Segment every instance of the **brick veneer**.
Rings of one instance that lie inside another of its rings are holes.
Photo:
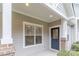
[[[15,48],[13,44],[1,44],[0,47],[0,56],[14,56],[15,54]]]
[[[61,38],[61,49],[65,49],[66,43],[66,38]]]

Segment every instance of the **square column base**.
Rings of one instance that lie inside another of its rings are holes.
[[[15,50],[16,52],[15,47],[13,44],[1,44],[0,47],[0,56],[14,56],[15,54]]]
[[[66,38],[61,38],[61,50],[64,49],[66,49]]]

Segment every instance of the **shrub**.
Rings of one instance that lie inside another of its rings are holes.
[[[71,50],[75,51],[79,51],[79,42],[74,43],[72,45]]]
[[[58,52],[57,55],[60,56],[79,56],[79,42],[76,42],[72,44],[71,51],[64,50],[64,49]]]
[[[79,51],[70,51],[62,50],[58,52],[57,55],[60,56],[79,56]]]
[[[63,50],[60,51],[56,54],[59,56],[69,56],[69,51]]]
[[[79,41],[77,41],[76,44],[79,44]]]
[[[69,56],[79,56],[79,52],[77,51],[70,51]]]

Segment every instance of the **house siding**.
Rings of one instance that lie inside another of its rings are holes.
[[[48,41],[49,43],[48,38],[48,23],[46,23],[36,19],[23,15],[13,12],[13,16],[12,20],[13,18],[12,23],[13,21],[12,26],[12,32],[13,40],[16,50],[16,55],[22,55],[20,56],[25,55],[32,55],[32,54],[40,52],[42,50],[48,49]],[[37,24],[42,25],[43,25],[43,35],[44,33],[43,38],[43,45],[39,45],[27,48],[23,48],[23,22],[28,22]]]
[[[59,26],[60,25],[60,39],[59,40],[60,40],[59,42],[59,48],[61,50],[61,47],[63,47],[61,44],[61,43],[64,45],[66,44],[63,44],[63,42],[61,41],[61,33],[63,32],[61,31],[61,20],[57,20],[48,24],[49,28],[51,27]],[[50,46],[50,47],[52,47]],[[61,42],[60,41],[61,41]],[[50,45],[51,45],[51,44]]]
[[[0,11],[0,40],[2,37],[2,13]]]
[[[50,28],[51,27],[54,26],[61,25],[61,20],[57,20],[48,24]]]
[[[32,55],[38,53],[43,50],[49,49],[49,27],[59,25],[61,24],[61,21],[59,20],[49,23],[44,22],[34,18],[27,16],[17,13],[13,12],[12,15],[12,33],[13,43],[15,46],[16,50],[16,54],[14,55],[21,56],[28,55]],[[39,45],[27,48],[23,48],[23,22],[28,22],[37,24],[42,25],[43,25],[43,45]],[[2,36],[2,16],[0,12],[0,40]]]

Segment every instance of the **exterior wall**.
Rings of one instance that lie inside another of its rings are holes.
[[[12,17],[13,21],[12,20],[13,24],[12,29],[13,33],[12,31],[13,35],[14,43],[16,50],[16,55],[22,55],[20,56],[25,55],[32,55],[33,53],[37,53],[41,51],[42,50],[48,49],[48,23],[43,22],[33,18],[23,15],[16,13],[13,12],[13,19]],[[27,48],[23,48],[23,21],[28,22],[34,23],[37,24],[43,25],[43,29],[44,37],[43,36],[44,40],[43,38],[43,44],[45,45],[39,45]]]
[[[22,55],[20,56],[24,55],[22,56],[27,55],[32,55],[33,53],[37,53],[43,50],[48,49],[49,49],[49,30],[48,25],[49,27],[59,25],[61,24],[61,21],[59,20],[49,23],[49,24],[36,19],[23,15],[13,12],[12,19],[13,19],[12,22],[12,32],[13,42],[15,46],[16,52],[15,56],[16,55]],[[37,24],[43,25],[44,29],[43,27],[44,38],[43,41],[44,45],[41,45],[27,48],[23,48],[23,21],[28,22],[34,23]],[[0,13],[0,40],[2,36],[2,18]]]
[[[61,25],[61,20],[59,20],[49,23],[49,27],[60,25]]]
[[[60,25],[60,39],[59,39],[60,41],[59,41],[59,45],[61,50],[61,44],[60,43],[61,43],[61,33],[62,31],[61,31],[61,20],[59,20],[49,23],[49,29],[52,27],[59,26]],[[50,36],[51,32],[49,33],[49,40],[50,40],[49,47],[51,49],[51,36]],[[50,30],[49,30],[50,31]]]
[[[43,50],[48,49],[49,49],[49,33],[48,35],[49,31],[49,27],[58,26],[56,25],[61,25],[61,20],[59,20],[49,23],[43,22],[39,20],[33,18],[23,15],[13,12],[12,19],[12,32],[13,42],[15,46],[16,50],[16,54],[14,55],[22,55],[20,56],[25,55],[32,55],[33,53],[37,53]],[[43,25],[44,29],[43,27],[44,38],[43,41],[44,45],[39,45],[27,48],[23,48],[23,22],[28,22],[38,24]],[[0,40],[2,35],[1,32],[2,34],[2,28],[1,30],[2,26],[2,17],[0,13]],[[66,43],[63,39],[62,37],[60,41],[61,43],[61,48],[65,48],[65,44],[63,43]],[[63,31],[60,31],[60,35],[61,37],[61,32]],[[61,29],[60,28],[60,30],[61,30]]]
[[[0,11],[0,40],[2,36],[2,14],[1,16],[2,13]]]
[[[49,23],[49,27],[51,27],[55,26],[60,25],[60,42],[59,40],[60,44],[60,51],[62,49],[66,49],[67,47],[66,46],[68,42],[69,42],[71,41],[67,41],[66,37],[63,37],[64,33],[63,35],[64,32],[62,28],[63,24],[62,25],[62,20],[59,20]]]

